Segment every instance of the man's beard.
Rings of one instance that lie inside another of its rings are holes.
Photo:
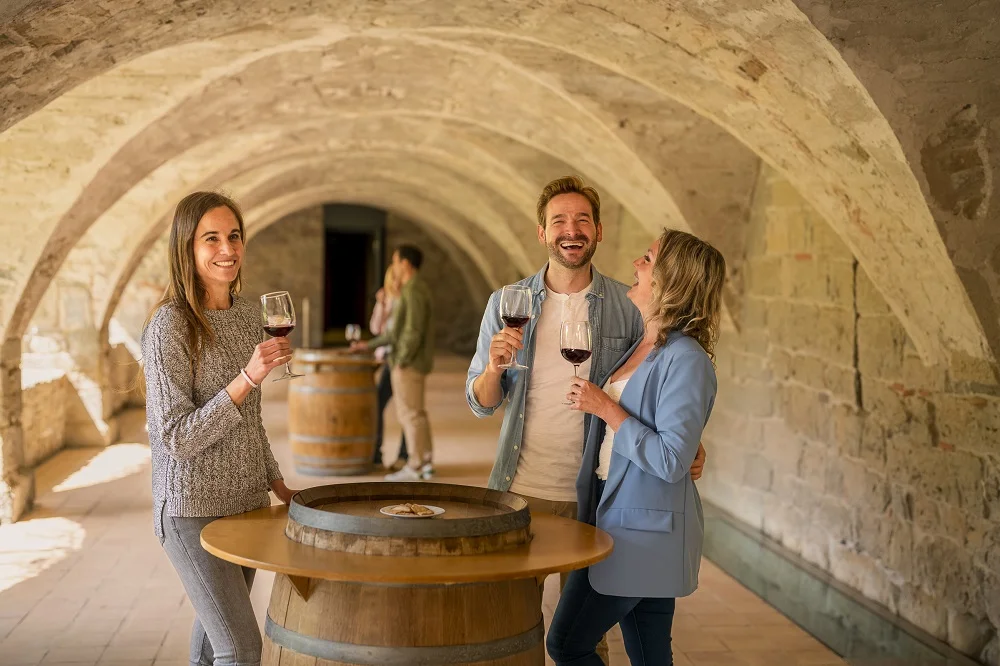
[[[578,269],[588,264],[596,252],[598,242],[584,238],[570,238],[562,237],[548,244],[547,247],[550,258],[554,260],[563,267],[570,269]],[[572,262],[563,256],[560,244],[574,241],[584,243],[583,253],[578,261]]]

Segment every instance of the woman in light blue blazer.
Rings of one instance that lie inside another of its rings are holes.
[[[573,381],[568,397],[573,407],[600,419],[590,431],[577,484],[579,518],[613,535],[615,548],[609,559],[569,575],[547,637],[547,650],[558,666],[603,666],[595,651],[599,638],[616,624],[620,625],[632,666],[669,666],[673,663],[670,636],[676,598],[691,594],[697,587],[704,531],[701,501],[689,472],[715,400],[717,386],[713,360],[718,335],[725,268],[724,258],[714,247],[688,233],[667,229],[634,264],[636,281],[627,295],[644,315],[645,335],[598,386],[580,378]]]

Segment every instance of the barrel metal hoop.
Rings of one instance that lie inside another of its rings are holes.
[[[544,637],[543,623],[539,622],[534,628],[517,635],[482,643],[447,646],[372,646],[330,641],[292,631],[274,622],[268,614],[265,625],[265,634],[275,644],[301,654],[332,661],[367,666],[438,666],[448,664],[464,664],[496,660],[522,653],[539,645]]]

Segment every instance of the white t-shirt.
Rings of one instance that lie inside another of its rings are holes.
[[[525,403],[523,434],[518,465],[510,490],[516,493],[552,501],[576,502],[577,498],[575,486],[582,459],[583,446],[584,412],[570,409],[566,399],[574,373],[573,365],[562,357],[560,347],[560,330],[562,321],[585,321],[589,319],[588,285],[583,291],[569,295],[556,293],[548,289],[535,328],[534,338],[535,349]],[[591,363],[590,358],[578,369],[579,377],[589,378]]]
[[[607,480],[613,449],[613,443],[616,431],[607,425],[604,438],[599,451],[599,462],[596,472],[597,477],[602,480]],[[609,379],[605,384],[604,390],[615,403],[619,405],[621,396],[632,374],[628,376],[620,379],[612,383]]]

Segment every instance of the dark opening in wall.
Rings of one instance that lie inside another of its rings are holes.
[[[354,205],[332,204],[323,206],[325,241],[324,344],[336,344],[345,341],[344,330],[348,324],[358,324],[366,329],[369,315],[374,305],[375,294],[381,284],[387,262],[384,247],[386,212],[378,209]]]

